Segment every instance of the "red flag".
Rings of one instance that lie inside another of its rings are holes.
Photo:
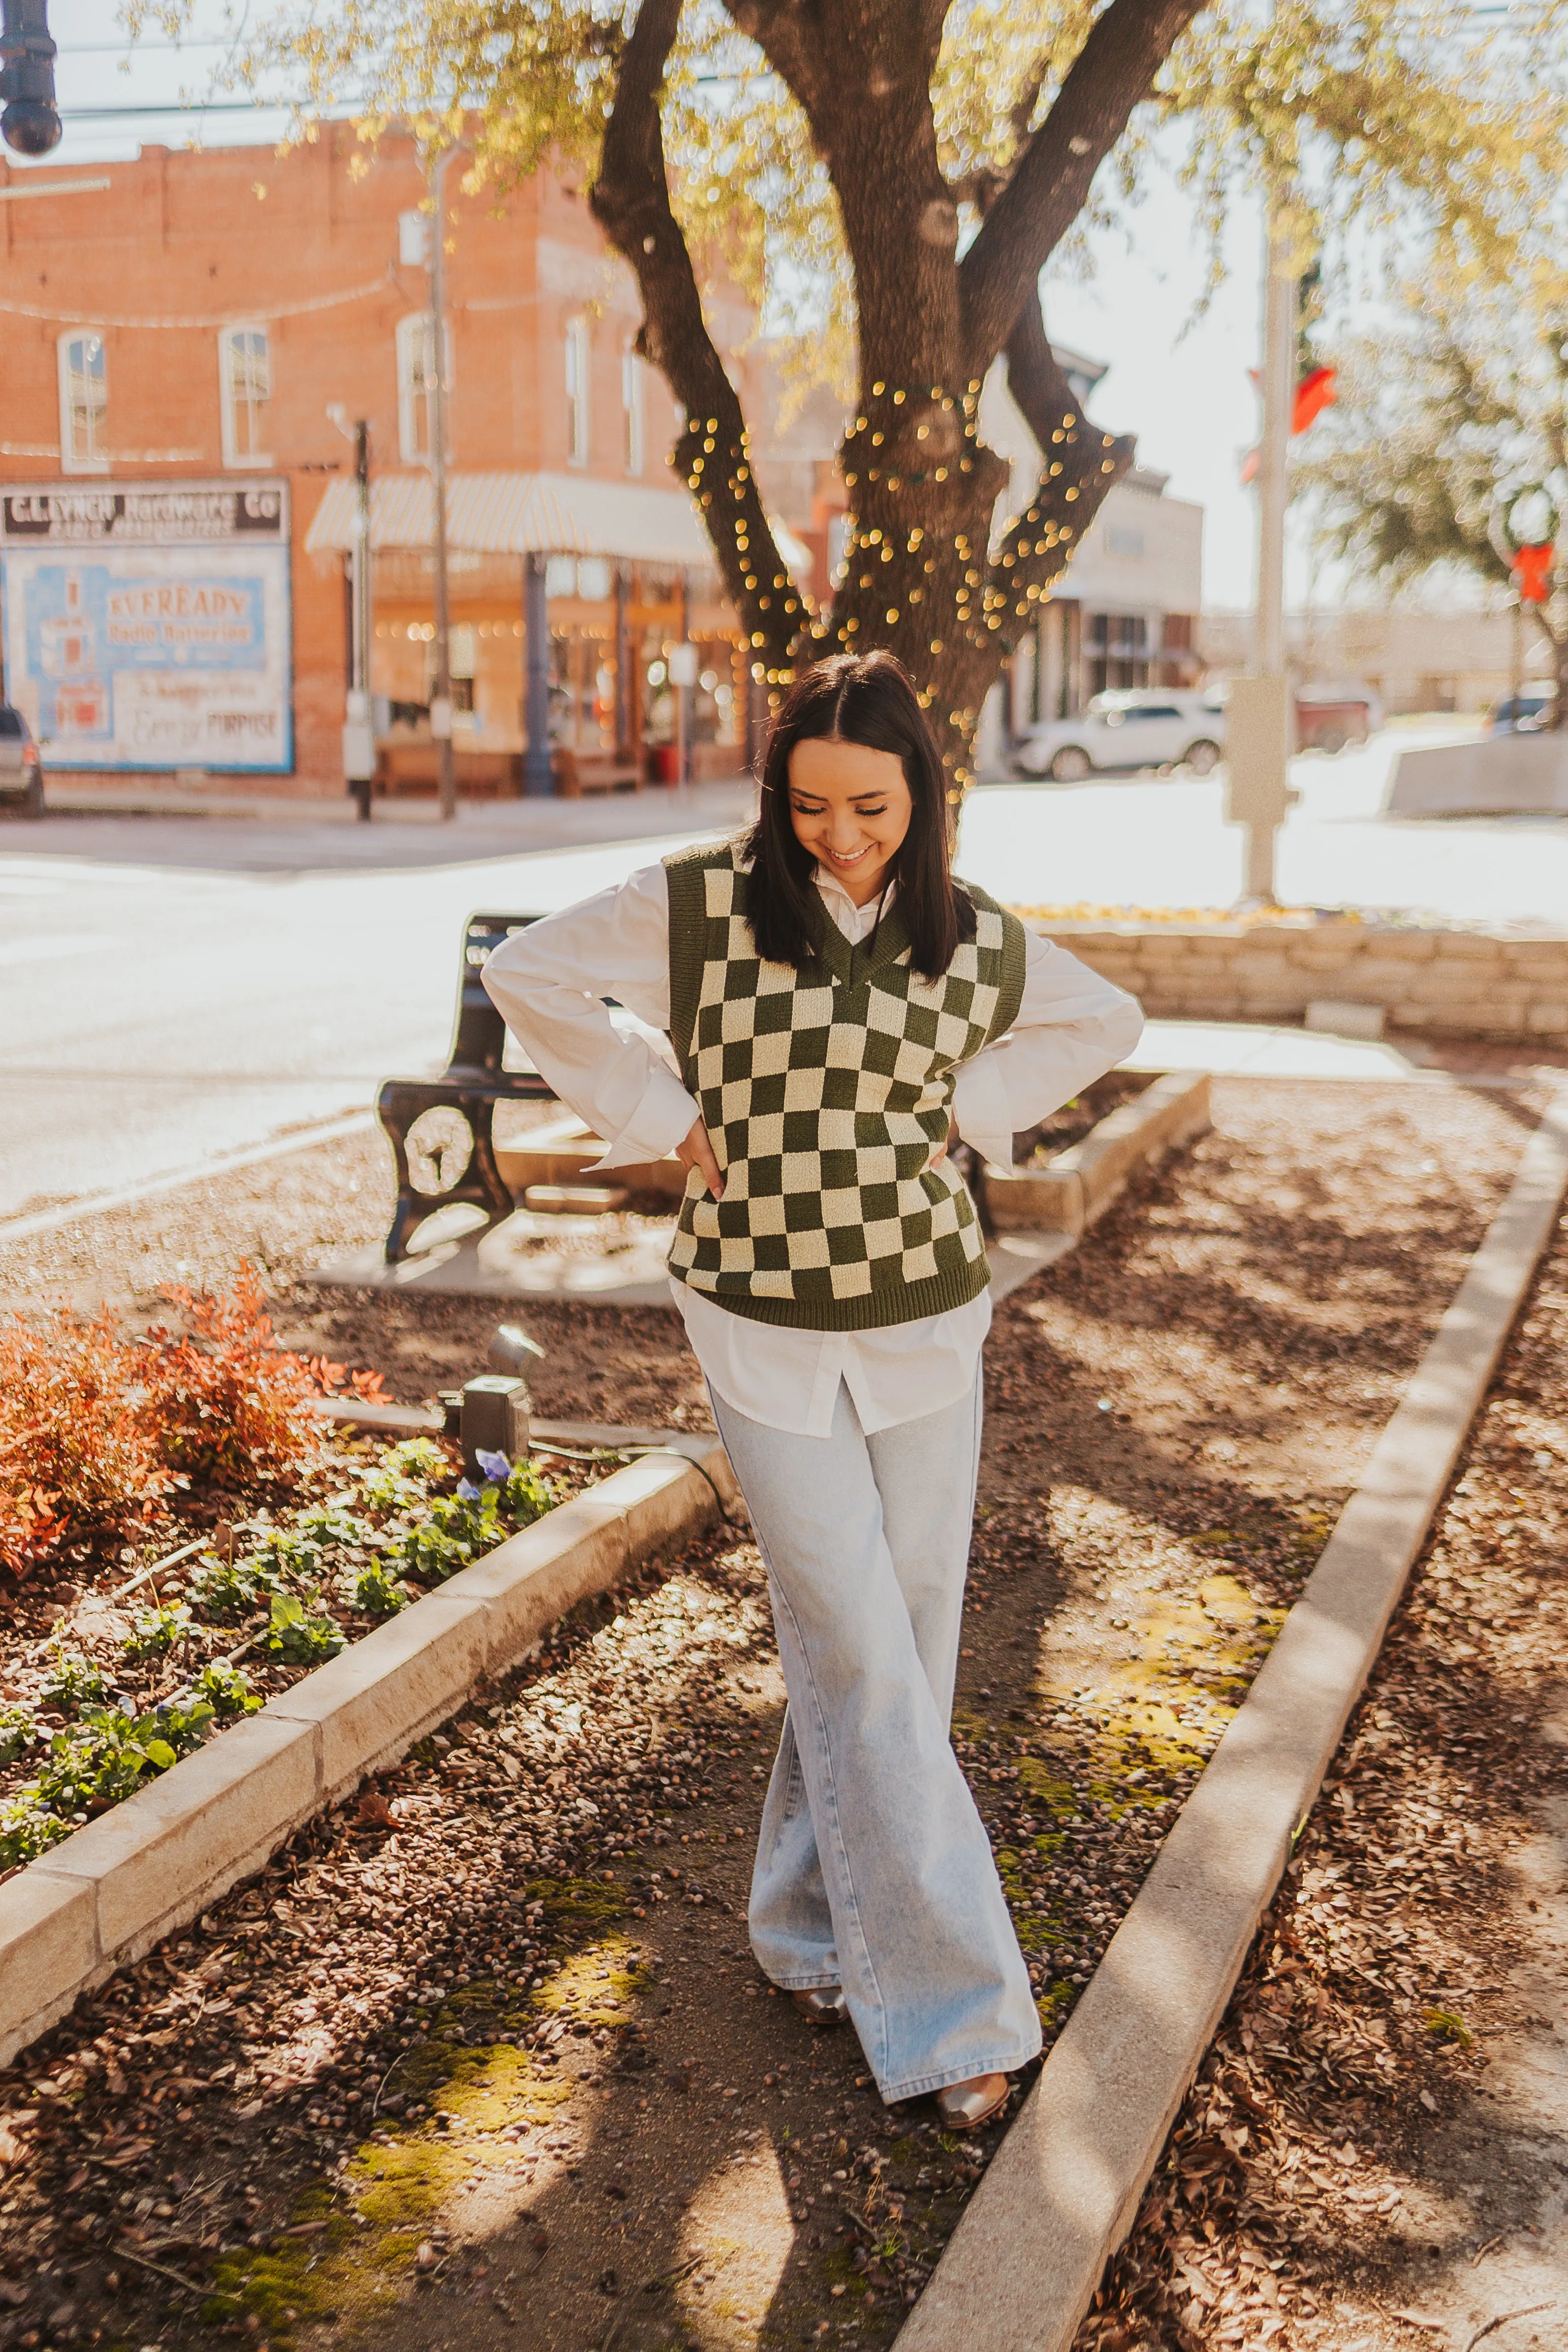
[[[1298,383],[1294,399],[1290,429],[1293,436],[1303,433],[1324,408],[1337,400],[1337,373],[1331,366],[1320,366],[1310,371]]]
[[[1337,371],[1331,366],[1318,366],[1299,380],[1293,398],[1290,428],[1292,437],[1304,432],[1325,407],[1337,402]],[[1260,462],[1260,451],[1255,448],[1245,457],[1240,471],[1240,482],[1245,486],[1256,478]],[[1255,386],[1260,382],[1258,371],[1248,371]]]
[[[1544,604],[1550,595],[1550,574],[1556,551],[1553,543],[1522,546],[1516,551],[1511,566],[1519,580],[1519,592],[1521,602]]]

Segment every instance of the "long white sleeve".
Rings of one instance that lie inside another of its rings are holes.
[[[1059,946],[1027,929],[1026,976],[1020,1007],[1011,1033],[962,1067],[955,1083],[952,1111],[961,1137],[990,1160],[1006,1168],[1013,1164],[1013,1137],[1048,1115],[1132,1051],[1142,1033],[1144,1019],[1137,1002]]]
[[[673,1069],[662,1036],[669,1019],[668,882],[662,864],[639,870],[622,884],[514,933],[490,958],[482,974],[487,992],[555,1093],[609,1146],[597,1166],[605,1170],[661,1158],[689,1132],[700,1111]],[[606,1006],[605,997],[614,997],[624,1012]]]

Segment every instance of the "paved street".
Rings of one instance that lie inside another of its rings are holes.
[[[369,1103],[381,1078],[438,1066],[449,1039],[460,923],[478,906],[555,907],[744,812],[744,788],[714,786],[675,796],[468,809],[456,826],[379,822],[373,826],[194,818],[64,818],[0,828],[0,1217],[142,1181]],[[1140,778],[1076,786],[989,786],[974,793],[966,814],[962,866],[997,894],[1023,903],[1224,907],[1239,889],[1240,843],[1222,821],[1222,784]],[[1387,738],[1363,752],[1296,763],[1302,797],[1280,845],[1280,892],[1295,901],[1417,907],[1462,917],[1568,924],[1568,822],[1385,823],[1377,818],[1390,752]]]

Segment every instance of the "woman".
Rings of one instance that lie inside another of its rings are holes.
[[[948,2126],[971,2129],[996,2110],[1041,2040],[1030,1988],[980,1820],[948,1739],[981,1434],[980,1353],[989,1323],[988,1265],[974,1208],[947,1154],[954,1135],[1006,1165],[1014,1139],[1131,1050],[1142,1025],[1136,1003],[950,874],[942,764],[908,674],[889,654],[821,662],[792,688],[770,740],[757,824],[746,836],[679,854],[509,940],[484,972],[489,994],[559,1095],[609,1142],[601,1171],[677,1152],[689,1171],[669,1261],[672,1287],[766,1560],[788,1706],[763,1818],[749,1915],[758,1962],[817,2024],[851,2018],[887,2103],[932,2092]]]

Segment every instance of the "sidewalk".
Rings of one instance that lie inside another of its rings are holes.
[[[70,820],[69,847],[90,856],[94,843],[86,829],[94,821],[184,820],[205,827],[220,819],[258,825],[283,838],[326,830],[347,833],[349,842],[334,846],[334,863],[350,843],[360,848],[376,841],[366,863],[383,863],[389,835],[427,857],[438,843],[457,845],[460,856],[479,857],[627,839],[670,831],[718,828],[744,821],[753,804],[755,785],[748,774],[719,782],[573,799],[543,798],[459,802],[454,819],[444,821],[434,797],[374,801],[368,827],[350,796],[178,789],[159,777],[71,781],[46,779],[47,817]],[[168,833],[162,824],[155,836],[161,858]],[[29,847],[49,835],[28,832]]]

